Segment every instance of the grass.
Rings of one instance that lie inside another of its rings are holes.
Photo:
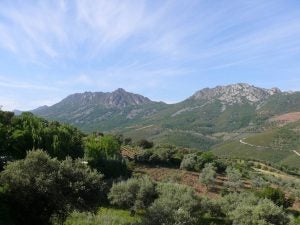
[[[232,158],[251,159],[262,160],[272,162],[274,163],[278,163],[287,157],[287,154],[292,154],[287,152],[281,151],[276,151],[272,149],[270,149],[258,148],[242,144],[238,141],[233,141],[228,143],[227,143],[220,146],[212,150],[212,152],[216,154],[218,156],[224,158]]]
[[[248,137],[245,140],[245,142],[252,144],[261,146],[270,147],[272,143],[273,139],[274,141],[274,137],[276,133],[275,129],[261,134]]]
[[[131,215],[129,210],[116,209],[112,208],[107,208],[101,207],[96,214],[93,214],[89,212],[73,212],[67,219],[65,223],[65,225],[129,225],[140,221],[140,217],[138,215],[132,216]]]
[[[234,158],[249,159],[260,160],[268,162],[275,164],[279,166],[283,165],[292,168],[300,169],[300,157],[295,154],[292,150],[296,150],[300,149],[300,133],[298,130],[300,126],[299,122],[295,122],[287,125],[283,127],[273,129],[257,134],[249,136],[243,139],[243,142],[250,144],[250,145],[243,144],[238,140],[225,143],[216,147],[212,150],[217,156],[227,158]]]

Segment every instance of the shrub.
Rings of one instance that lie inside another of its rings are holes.
[[[267,199],[262,199],[258,197],[251,193],[242,193],[240,194],[234,193],[225,196],[221,199],[219,201],[222,211],[231,221],[233,225],[285,225],[289,223],[289,218],[285,213],[282,208],[276,205],[271,201]]]
[[[111,204],[121,207],[125,208],[129,208],[134,211],[147,208],[154,200],[157,196],[156,186],[154,182],[147,177],[141,178],[133,178],[113,184],[113,185],[108,196],[109,200],[110,200]]]
[[[3,185],[7,187],[7,194],[9,199],[9,203],[13,206],[13,218],[17,224],[48,224],[51,216],[55,215],[62,219],[73,209],[83,210],[88,209],[92,209],[100,203],[104,194],[104,186],[101,175],[91,170],[79,160],[74,161],[69,158],[62,162],[56,159],[52,159],[44,152],[39,150],[29,152],[24,160],[15,161],[7,165],[0,178]]]
[[[188,225],[193,225],[197,223],[199,216],[200,212],[200,208],[199,201],[193,189],[182,185],[171,183],[162,183],[164,184],[159,184],[158,188],[159,196],[147,210],[144,219],[143,224],[154,225],[179,225],[183,224]]]
[[[257,195],[262,198],[266,198],[269,199],[277,205],[280,206],[284,206],[282,207],[287,208],[293,205],[294,201],[294,199],[286,197],[284,192],[282,190],[273,188],[271,187],[265,187],[264,189],[259,192],[257,192]]]
[[[104,174],[105,178],[116,178],[121,176],[126,177],[130,176],[131,172],[128,168],[126,163],[124,159],[122,158],[120,148],[120,144],[118,140],[115,136],[109,135],[98,136],[94,135],[91,135],[85,139],[85,158],[88,162],[91,167],[95,169]]]
[[[144,149],[148,149],[152,148],[154,144],[152,144],[154,143],[145,139],[142,139],[138,141],[137,144],[138,146]]]
[[[205,164],[214,162],[217,158],[214,154],[210,152],[206,152],[202,153],[200,152],[196,152],[198,153],[186,154],[184,157],[179,168],[184,169],[191,171],[197,171],[199,172],[204,168]]]
[[[236,169],[231,167],[227,167],[226,172],[226,176],[227,174],[228,181],[225,182],[225,185],[234,190],[236,190],[242,186],[242,182],[241,177],[242,179],[242,174]]]
[[[202,182],[208,189],[210,188],[214,185],[216,176],[216,168],[212,165],[214,164],[208,163],[210,164],[206,164],[199,177],[201,183]]]

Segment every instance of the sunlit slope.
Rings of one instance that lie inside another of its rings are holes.
[[[219,156],[222,157],[240,158],[253,159],[266,161],[280,165],[286,165],[290,167],[300,168],[300,121],[292,123],[280,128],[276,128],[254,135],[238,140],[233,141],[226,143],[214,148],[212,151]]]

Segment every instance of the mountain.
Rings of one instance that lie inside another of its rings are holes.
[[[227,104],[231,105],[233,104],[240,103],[239,104],[247,102],[254,103],[260,102],[277,93],[281,93],[281,91],[277,88],[268,89],[260,88],[243,83],[237,83],[239,84],[234,84],[226,86],[218,86],[214,88],[206,88],[196,92],[190,99],[197,100],[199,101],[204,100],[208,101],[213,99],[218,100],[222,102],[222,104]]]
[[[120,88],[112,92],[88,92],[72,94],[64,99],[60,102],[50,107],[45,106],[32,110],[33,113],[51,120],[56,120],[72,124],[80,128],[85,131],[96,131],[94,130],[108,131],[118,127],[127,126],[134,122],[138,122],[139,120],[144,119],[156,112],[156,110],[167,105],[164,103],[151,101],[150,99],[140,95],[128,92]]]
[[[146,138],[162,142],[166,141],[185,146],[208,149],[215,144],[228,139],[231,133],[238,132],[257,132],[263,129],[263,125],[273,116],[291,112],[296,112],[300,111],[300,92],[286,93],[288,92],[282,92],[277,88],[268,89],[256,87],[248,84],[239,83],[225,86],[219,86],[212,88],[205,88],[196,92],[190,97],[183,101],[175,104],[166,104],[162,102],[155,102],[147,98],[137,94],[130,93],[122,89],[118,89],[110,93],[96,92],[91,92],[79,93],[68,96],[60,102],[52,106],[39,108],[32,111],[34,113],[48,119],[53,119],[72,124],[87,132],[98,130],[102,131],[115,132],[119,131],[135,138]]]
[[[300,118],[300,92],[283,92],[276,88],[268,89],[256,87],[248,84],[240,83],[230,85],[205,88],[196,92],[185,100],[175,104],[168,104],[161,102],[156,102],[140,95],[128,92],[122,89],[118,89],[112,92],[93,92],[77,93],[69,96],[53,106],[44,106],[32,111],[33,113],[51,120],[56,120],[72,124],[86,132],[99,131],[121,133],[126,137],[132,137],[134,141],[144,138],[160,143],[168,143],[186,147],[208,150],[212,149],[218,156],[233,157],[243,155],[247,157],[252,157],[277,163],[290,163],[295,166],[294,152],[289,148],[285,151],[275,149],[252,149],[249,145],[245,145],[240,142],[241,139],[253,136],[262,139],[270,136],[266,134],[277,134],[277,129],[285,125],[288,121],[297,122]],[[277,136],[271,137],[274,144]]]

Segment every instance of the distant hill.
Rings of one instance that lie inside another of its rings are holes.
[[[129,125],[140,121],[152,115],[162,108],[166,106],[166,104],[161,102],[155,102],[143,96],[127,92],[123,89],[120,88],[112,92],[89,92],[72,94],[53,106],[47,107],[46,106],[40,107],[31,111],[35,114],[51,120],[56,120],[72,124],[87,132],[92,131],[109,131],[116,128]]]
[[[279,165],[283,165],[295,168],[300,169],[300,119],[299,121],[290,123],[282,127],[275,127],[266,131],[257,134],[251,135],[245,137],[241,137],[237,140],[226,142],[225,143],[215,147],[212,151],[217,155],[221,157],[239,158],[260,160],[270,162]]]
[[[218,144],[254,133],[260,133],[270,128],[270,123],[269,119],[282,114],[293,112],[300,112],[300,92],[287,93],[281,91],[277,88],[268,89],[256,87],[248,84],[239,83],[225,86],[218,86],[214,88],[206,88],[198,91],[190,97],[183,101],[175,104],[168,104],[161,102],[151,101],[149,98],[120,89],[108,93],[98,92],[91,92],[79,93],[68,96],[60,102],[52,106],[39,108],[32,111],[33,113],[51,120],[56,120],[72,124],[80,128],[86,132],[98,131],[111,132],[120,132],[137,140],[143,138],[149,139],[159,143],[168,143],[207,150]]]

